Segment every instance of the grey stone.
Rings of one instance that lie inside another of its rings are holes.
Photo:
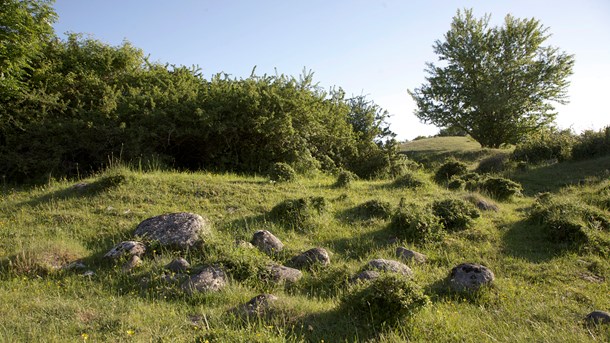
[[[251,243],[240,239],[235,241],[235,246],[239,248],[249,249],[253,249],[254,247],[255,246]]]
[[[328,252],[323,248],[313,248],[308,250],[303,253],[292,258],[291,263],[297,268],[306,268],[316,264],[320,265],[325,266],[330,264],[330,258]]]
[[[136,255],[132,255],[128,261],[122,266],[122,271],[125,272],[129,272],[138,267],[142,264],[142,261],[139,256]]]
[[[211,234],[211,228],[209,222],[198,214],[184,213],[176,213],[166,214],[146,219],[139,224],[134,233],[137,236],[149,241],[155,241],[164,246],[175,246],[179,248],[184,249],[191,247],[202,240],[203,237]]]
[[[414,261],[418,263],[425,263],[427,259],[426,255],[420,253],[406,248],[404,247],[397,247],[396,251],[396,255],[397,257],[406,261]]]
[[[610,324],[610,313],[603,311],[596,310],[588,314],[585,319],[587,322],[595,324]]]
[[[191,277],[182,284],[181,288],[186,292],[190,294],[198,292],[211,292],[218,291],[225,287],[228,281],[226,273],[220,268],[213,266],[207,266],[199,273]]]
[[[164,267],[167,269],[173,272],[177,273],[185,271],[190,267],[190,263],[186,260],[180,257],[173,260],[168,264]]]
[[[351,282],[364,281],[373,280],[379,277],[380,275],[379,271],[365,270],[355,276],[350,280]]]
[[[279,252],[283,249],[283,243],[276,237],[270,232],[266,230],[260,230],[255,232],[252,239],[251,243],[263,252],[267,254],[271,254]]]
[[[145,245],[143,243],[136,241],[123,241],[117,245],[104,255],[104,257],[109,258],[115,260],[120,258],[124,256],[136,256],[141,257],[145,253],[146,249]]]
[[[489,285],[494,281],[495,277],[492,271],[483,265],[470,263],[464,263],[457,266],[452,269],[449,277],[449,281],[451,288],[461,291],[466,290],[477,290],[483,286]]]
[[[78,261],[74,261],[62,267],[65,270],[71,271],[76,270],[82,270],[86,269],[86,265],[81,261],[77,260]]]
[[[244,304],[237,307],[233,310],[235,314],[239,315],[252,316],[260,316],[266,314],[272,309],[273,305],[278,299],[278,297],[272,294],[261,294],[254,297]]]
[[[398,273],[404,275],[408,277],[412,277],[413,273],[411,269],[407,266],[399,261],[382,259],[376,259],[369,261],[368,265],[370,268],[382,271]]]
[[[476,207],[481,210],[486,211],[492,211],[497,212],[499,209],[497,205],[487,201],[483,199],[478,199],[475,204]]]
[[[298,281],[302,276],[302,272],[297,269],[292,268],[281,265],[273,265],[268,267],[268,271],[272,280],[276,282],[282,282],[284,281],[293,283]]]

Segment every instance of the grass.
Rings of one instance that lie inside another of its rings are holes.
[[[524,197],[498,202],[499,212],[483,212],[470,229],[446,234],[441,240],[423,243],[395,240],[396,233],[389,228],[390,218],[355,216],[358,206],[375,199],[397,209],[402,200],[425,205],[442,198],[466,197],[469,193],[450,191],[432,182],[432,172],[418,172],[426,183],[422,188],[397,187],[392,180],[354,181],[349,188],[334,187],[335,178],[322,175],[286,183],[270,183],[266,178],[225,174],[161,172],[144,173],[118,167],[84,181],[97,185],[91,192],[73,189],[74,182],[62,180],[35,187],[5,187],[0,196],[0,302],[5,310],[0,321],[0,341],[111,341],[266,342],[417,341],[590,342],[610,340],[610,328],[584,326],[583,317],[594,309],[610,311],[610,260],[587,249],[569,249],[547,240],[537,225],[527,221],[527,210],[535,201],[528,191]],[[347,316],[339,306],[341,297],[349,291],[348,277],[358,273],[371,258],[395,258],[394,251],[400,244],[428,255],[427,264],[410,264],[416,282],[432,302],[396,326],[369,327]],[[213,222],[214,236],[204,247],[184,253],[158,248],[146,255],[142,266],[128,274],[102,257],[114,244],[131,238],[137,224],[152,215],[189,210],[207,217]],[[195,268],[219,261],[241,266],[242,274],[233,274],[230,285],[218,293],[187,296],[176,284],[164,281],[164,265],[176,256],[184,256]],[[287,263],[292,256],[319,245],[331,252],[331,267],[304,271],[304,277],[294,285],[272,285],[259,279],[254,271],[266,262]],[[463,262],[482,263],[496,274],[495,286],[474,297],[446,292],[443,282],[452,267]],[[312,228],[302,231],[273,220],[268,212],[283,200],[324,196],[329,210],[311,221]],[[544,181],[543,169],[514,174],[532,193],[538,183],[565,197],[593,197],[593,190],[610,186],[608,178],[593,169],[606,159],[585,163],[589,182],[564,188],[553,180]],[[271,292],[281,299],[280,307],[272,316],[246,319],[233,316],[230,310],[262,292]],[[272,258],[251,250],[241,250],[233,245],[236,239],[250,240],[255,230],[269,230],[284,242],[285,250]],[[62,263],[80,258],[94,275],[84,276],[82,270],[59,270],[39,267],[50,261]],[[575,178],[573,165],[555,165],[566,178]],[[610,241],[610,233],[602,231],[602,238]]]

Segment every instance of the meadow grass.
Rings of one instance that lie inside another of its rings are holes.
[[[32,341],[67,342],[81,341],[300,342],[382,341],[462,342],[568,342],[601,341],[610,339],[609,328],[585,326],[583,317],[594,309],[610,310],[610,262],[608,257],[587,249],[577,249],[547,240],[539,225],[528,220],[528,211],[535,199],[529,195],[498,202],[499,212],[484,212],[469,229],[444,235],[441,240],[426,242],[397,240],[388,218],[367,218],[354,214],[359,205],[371,200],[383,201],[396,210],[402,202],[411,202],[425,206],[440,198],[467,197],[467,191],[451,191],[434,183],[430,172],[418,171],[423,184],[414,188],[400,186],[392,180],[353,181],[348,188],[335,187],[335,177],[321,175],[299,178],[296,182],[274,183],[263,177],[165,171],[140,172],[119,166],[83,181],[97,186],[86,190],[74,189],[75,181],[62,180],[31,187],[5,187],[0,196],[0,302],[4,311],[0,320],[0,342]],[[432,302],[396,326],[369,327],[345,314],[338,303],[350,286],[348,279],[364,267],[373,258],[396,259],[394,251],[401,245],[428,255],[427,264],[409,264],[414,273],[413,281],[422,287]],[[154,246],[144,258],[142,266],[128,273],[121,272],[120,263],[107,262],[101,257],[117,243],[130,238],[140,221],[159,214],[183,211],[199,213],[212,221],[214,234],[203,247],[184,252]],[[188,295],[179,290],[179,283],[165,280],[165,265],[175,257],[184,256],[195,268],[212,263],[223,263],[232,270],[230,285],[219,293]],[[325,247],[331,254],[331,267],[305,271],[302,279],[292,286],[261,281],[255,271],[264,263],[288,263],[291,257],[313,247]],[[495,285],[474,297],[447,292],[444,281],[452,267],[463,262],[483,263],[496,274]],[[285,199],[324,197],[329,208],[303,230],[270,219],[269,211]],[[262,292],[271,292],[280,298],[280,306],[270,317],[238,318],[230,310]],[[250,240],[254,232],[263,229],[273,232],[286,246],[282,253],[272,257],[235,246],[235,239]],[[595,174],[580,186],[549,188],[559,196],[587,199],[610,183],[604,175]],[[84,270],[56,270],[56,266],[80,259],[86,264]],[[601,232],[602,238],[610,241],[610,232]],[[85,270],[93,271],[94,275],[83,275]]]

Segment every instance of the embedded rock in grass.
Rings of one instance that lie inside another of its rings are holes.
[[[104,255],[104,257],[109,258],[115,260],[120,258],[124,256],[136,256],[141,257],[145,253],[146,249],[145,245],[143,243],[136,241],[123,241],[117,245]]]
[[[603,311],[596,310],[588,314],[585,319],[587,322],[595,324],[610,324],[610,313]]]
[[[135,255],[132,255],[130,259],[122,266],[122,271],[125,272],[129,272],[131,271],[142,264],[142,261],[139,256]]]
[[[235,241],[235,245],[237,248],[250,249],[254,248],[254,246],[252,243],[239,239]]]
[[[452,269],[449,278],[449,285],[455,290],[462,291],[464,290],[475,291],[484,286],[490,285],[494,281],[495,277],[492,271],[483,265],[470,263],[464,263],[457,266]]]
[[[404,275],[408,277],[412,277],[413,273],[411,269],[407,266],[399,261],[382,259],[375,259],[368,262],[368,267],[378,270],[382,271],[398,273]]]
[[[478,196],[472,194],[468,196],[465,199],[476,206],[479,210],[486,211],[492,211],[496,212],[500,209],[497,205],[490,201],[482,198]]]
[[[292,258],[291,263],[297,268],[307,268],[311,266],[316,264],[326,266],[330,264],[330,258],[328,252],[323,248],[314,248]]]
[[[252,239],[251,243],[264,253],[271,254],[279,252],[283,249],[283,243],[276,237],[270,232],[266,230],[260,230],[255,232]]]
[[[380,273],[377,271],[365,270],[355,276],[350,280],[351,282],[364,281],[374,280],[380,276]]]
[[[273,305],[278,299],[278,297],[272,294],[261,294],[254,297],[247,302],[233,309],[233,311],[236,315],[253,316],[260,316],[268,313],[272,309]]]
[[[197,292],[210,292],[219,291],[227,285],[227,274],[221,269],[214,266],[209,266],[204,268],[201,272],[191,277],[187,281],[182,284],[181,288],[190,295]]]
[[[281,265],[273,265],[268,267],[268,271],[270,275],[271,280],[276,282],[280,282],[285,281],[294,283],[298,281],[302,276],[302,272],[297,269],[292,268]]]
[[[146,219],[139,224],[134,233],[137,236],[149,241],[155,241],[164,246],[175,246],[184,249],[189,248],[201,241],[202,237],[211,234],[211,228],[209,222],[198,214],[188,213],[173,213],[171,214],[166,214]]]
[[[396,255],[397,257],[406,261],[414,261],[418,263],[425,263],[427,259],[426,255],[420,253],[406,248],[404,247],[397,247],[396,251]]]
[[[173,272],[177,273],[182,272],[187,270],[190,266],[189,262],[183,258],[180,257],[173,260],[168,264],[164,267],[167,269]]]

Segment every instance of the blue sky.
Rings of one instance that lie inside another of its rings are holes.
[[[171,1],[151,0],[57,0],[54,6],[59,16],[55,29],[57,33],[76,32],[88,34],[108,44],[118,45],[125,40],[142,49],[154,61],[179,65],[199,65],[206,78],[221,71],[237,77],[248,77],[255,65],[257,74],[285,74],[298,76],[305,68],[314,72],[314,79],[323,87],[340,86],[350,95],[366,95],[392,114],[391,127],[401,140],[438,133],[438,128],[420,123],[413,113],[415,105],[406,91],[420,86],[425,80],[425,63],[437,61],[432,49],[434,41],[442,38],[458,8],[472,8],[478,17],[490,12],[493,24],[501,24],[505,15],[509,13],[520,18],[534,17],[551,30],[548,43],[576,56],[576,63],[569,91],[571,103],[565,106],[558,106],[557,126],[576,130],[597,129],[610,124],[610,112],[606,105],[610,78],[610,0],[554,1],[543,0],[515,1],[475,1],[457,0],[449,1],[335,0],[331,1],[251,0],[200,1],[190,0]]]

